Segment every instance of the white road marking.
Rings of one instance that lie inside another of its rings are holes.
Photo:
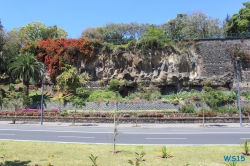
[[[159,132],[161,133],[147,132],[142,133],[130,132],[124,132],[124,134],[133,134],[140,135],[138,134],[144,135],[148,134],[153,135],[168,135],[172,134],[170,135],[174,134],[178,135],[179,134],[188,134],[186,135],[191,134],[250,134],[250,132],[180,132],[182,133],[178,132],[173,132],[165,133]]]
[[[118,131],[123,132],[132,132],[136,130],[126,130],[118,129]],[[113,130],[107,130],[105,131],[111,132],[115,131]]]
[[[58,132],[67,133],[65,132],[74,133],[86,133],[95,134],[102,133],[106,133],[110,134],[114,132],[91,132],[77,131],[70,131],[66,130],[68,131],[65,131],[61,130],[63,131],[49,130],[28,130],[20,129],[22,130],[18,129],[0,129],[0,131],[20,131],[35,132]]]
[[[1,135],[16,135],[14,134],[0,134]]]
[[[173,139],[179,140],[182,139],[188,139],[186,138],[144,138],[147,139],[159,139],[157,140],[166,139],[168,140]]]
[[[173,131],[182,131],[189,132],[190,131],[194,132],[199,131],[203,131],[201,130],[170,130]]]
[[[84,137],[72,136],[57,136],[60,137],[64,137],[68,138],[66,137],[71,138],[96,138],[94,137]]]
[[[243,131],[244,132],[249,131],[250,133],[250,130],[248,129],[244,129],[246,130],[240,130],[238,131]]]
[[[60,128],[46,128],[49,130],[56,130],[54,129],[58,130]],[[66,129],[69,130],[73,130],[71,129]]]

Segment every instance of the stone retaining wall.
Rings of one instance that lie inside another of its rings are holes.
[[[146,123],[155,123],[159,124],[172,123],[202,123],[203,120],[202,117],[173,117],[169,118],[163,117],[162,118],[156,117],[142,117],[138,118],[132,117],[133,118],[130,117],[126,118],[118,118],[118,123],[123,124],[128,124],[141,123],[139,124]],[[113,123],[115,119],[108,117],[88,117],[86,118],[75,118],[75,122],[78,123]],[[206,117],[205,119],[205,123],[239,123],[239,118],[233,117]],[[73,117],[44,117],[44,122],[73,122]],[[16,121],[39,122],[40,120],[40,116],[34,116],[32,117],[18,117],[17,116]],[[13,117],[4,116],[0,116],[0,121],[12,121]],[[247,117],[243,117],[242,120],[243,123],[250,123],[250,118]]]

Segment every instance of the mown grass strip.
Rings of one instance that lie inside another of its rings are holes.
[[[162,146],[145,146],[123,145],[118,145],[117,149],[119,153],[113,154],[112,145],[75,144],[69,143],[55,143],[33,142],[9,141],[0,141],[0,162],[11,165],[17,165],[26,164],[32,166],[36,164],[41,165],[46,165],[50,163],[54,166],[89,166],[93,164],[89,158],[91,154],[98,156],[97,161],[97,166],[129,166],[128,160],[136,161],[136,157],[135,152],[140,153],[143,151],[146,153],[143,157],[143,161],[141,161],[141,166],[181,166],[189,164],[191,166],[221,166],[225,165],[224,156],[234,155],[235,156],[242,155],[243,150],[241,146],[171,146],[167,146],[168,152],[171,157],[167,158],[161,158],[162,154]],[[245,166],[250,165],[250,157],[245,155],[246,160],[240,163],[241,166]]]

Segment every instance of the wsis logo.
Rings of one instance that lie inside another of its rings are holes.
[[[224,161],[227,162],[244,162],[245,160],[245,156],[241,155],[243,156],[238,156],[240,155],[236,156],[224,156]]]

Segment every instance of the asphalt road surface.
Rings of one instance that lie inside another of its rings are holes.
[[[145,145],[143,144],[156,145],[213,145],[217,144],[224,145],[238,145],[246,140],[250,140],[250,128],[141,128],[137,127],[121,128],[118,127],[117,144],[136,144]],[[13,140],[32,141],[55,142],[85,143],[88,144],[109,144],[113,143],[113,138],[114,132],[112,128],[100,127],[76,126],[36,126],[14,125],[0,125],[0,140]]]

